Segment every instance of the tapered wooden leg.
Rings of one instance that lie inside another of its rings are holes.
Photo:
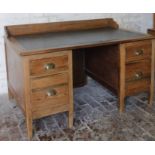
[[[24,72],[24,100],[25,106],[26,122],[27,130],[28,138],[31,140],[33,133],[33,123],[32,125],[33,121],[32,123],[33,119],[32,114],[31,102],[30,95],[31,95],[30,90],[31,90],[30,86],[30,82],[29,67],[30,69],[29,64],[29,58],[25,58],[23,62],[24,70],[23,68]]]
[[[72,111],[68,112],[68,128],[72,128],[73,126],[73,111],[71,112]]]
[[[29,117],[27,117],[26,120],[27,130],[27,134],[30,141],[33,135],[33,122],[31,118]]]
[[[123,95],[120,95],[119,98],[119,109],[120,113],[124,112],[125,110],[125,99]]]
[[[148,103],[149,106],[151,107],[153,103],[154,95],[153,91],[150,91]]]
[[[28,95],[25,101],[27,102],[25,102],[26,114],[26,122],[27,130],[28,138],[31,140],[33,133],[33,124],[32,113],[31,109],[32,111],[30,102],[30,98]]]
[[[151,62],[151,81],[150,86],[150,90],[149,94],[150,92],[149,97],[149,102],[148,102],[150,106],[153,104],[154,92],[154,86],[155,88],[154,84],[155,70],[155,40],[153,40],[152,43],[152,55],[151,59],[152,57]]]
[[[119,52],[120,58],[120,73],[119,80],[120,78],[119,83],[119,108],[120,112],[124,112],[125,108],[125,59],[126,57],[125,46],[126,45],[122,44],[121,43]]]
[[[72,51],[70,51],[69,55],[69,59],[68,63],[69,67],[69,104],[68,119],[68,127],[71,128],[73,127],[73,113],[74,115],[73,111],[74,107],[73,109],[73,74],[72,59]]]
[[[152,77],[151,80],[150,89],[149,96],[148,105],[151,106],[152,106],[154,97],[154,77]]]

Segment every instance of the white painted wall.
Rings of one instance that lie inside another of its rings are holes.
[[[79,13],[81,14],[74,14],[76,13],[70,14],[62,14],[48,13],[28,14],[24,13],[23,15],[22,13],[16,14],[18,13],[12,14],[5,14],[1,13],[0,16],[0,94],[5,93],[7,93],[7,84],[6,77],[5,60],[4,47],[4,43],[3,39],[4,31],[3,29],[4,25],[20,24],[35,23],[47,22],[60,21],[70,20],[89,19],[100,18],[113,17],[119,24],[121,28],[125,28],[131,30],[145,33],[146,32],[148,28],[152,28],[152,14],[147,14],[143,13],[141,14],[135,13],[131,14],[125,13],[115,13],[117,14],[111,13],[85,14]]]

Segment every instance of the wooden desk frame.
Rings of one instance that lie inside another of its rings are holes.
[[[105,46],[118,45],[118,55],[119,59],[118,66],[119,71],[118,74],[119,83],[117,91],[119,98],[120,113],[124,111],[126,92],[126,57],[127,51],[125,50],[129,47],[135,47],[143,46],[143,43],[152,48],[149,56],[150,64],[150,73],[149,84],[147,85],[149,94],[149,105],[152,105],[154,90],[154,63],[155,41],[153,36],[147,35],[142,37],[134,38],[127,40],[111,40],[104,42],[98,42],[91,44],[79,45],[56,48],[43,49],[37,50],[30,50],[29,52],[17,41],[16,37],[34,35],[49,33],[65,32],[69,32],[81,30],[90,30],[94,29],[107,28],[118,29],[119,27],[117,23],[113,19],[110,18],[106,19],[101,19],[78,21],[61,22],[51,23],[35,24],[6,26],[5,29],[6,34],[5,37],[5,45],[7,68],[8,88],[9,98],[15,98],[17,102],[18,102],[26,117],[26,121],[28,132],[28,137],[31,138],[32,136],[32,121],[37,118],[46,116],[43,111],[40,112],[38,116],[33,116],[31,98],[32,93],[31,91],[31,84],[30,65],[30,61],[49,58],[58,56],[57,57],[65,55],[68,59],[68,67],[67,71],[65,71],[68,77],[68,89],[69,105],[64,104],[60,107],[52,110],[48,115],[67,111],[69,120],[68,123],[69,127],[73,127],[73,78],[72,55],[72,51],[75,50],[93,47]],[[143,90],[137,88],[139,93]],[[16,65],[13,68],[12,64]],[[131,94],[131,90],[129,93]]]
[[[153,13],[153,27],[155,30],[155,13]]]

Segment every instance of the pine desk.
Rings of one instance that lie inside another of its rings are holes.
[[[63,112],[67,112],[68,116],[68,123],[69,127],[73,127],[73,87],[77,87],[85,85],[87,81],[86,76],[90,76],[117,94],[119,99],[119,106],[120,112],[123,112],[125,108],[125,97],[133,95],[145,91],[149,93],[149,105],[152,104],[153,97],[154,75],[154,54],[155,50],[154,37],[150,35],[119,29],[118,24],[112,19],[97,19],[95,20],[88,20],[37,24],[21,25],[14,25],[5,27],[6,34],[5,41],[7,72],[9,96],[11,98],[15,98],[17,102],[25,114],[28,134],[28,137],[32,138],[32,121],[36,119],[57,113]]]

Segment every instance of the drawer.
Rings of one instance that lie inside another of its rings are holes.
[[[62,56],[54,56],[49,58],[45,58],[41,59],[33,60],[30,62],[30,75],[33,76],[48,75],[46,74],[58,73],[60,72],[68,69],[68,55],[64,55]]]
[[[65,85],[61,84],[63,85],[59,85],[51,87],[50,87],[43,89],[38,89],[32,90],[31,96],[31,100],[32,104],[37,104],[38,106],[38,103],[43,104],[45,103],[43,102],[51,101],[55,99],[59,99],[60,98],[68,95],[68,85],[64,84]]]
[[[64,112],[69,110],[69,89],[68,84],[59,84],[61,85],[57,85],[45,88],[39,89],[33,89],[31,92],[31,99],[32,115],[33,119],[41,118],[50,115],[55,114],[60,112]]]
[[[67,84],[68,82],[68,73],[64,73],[60,74],[62,73],[54,75],[53,75],[45,77],[38,78],[32,79],[31,80],[31,87],[32,91],[34,89],[40,89],[54,86],[63,84]]]
[[[69,110],[69,100],[67,95],[64,96],[58,97],[57,97],[49,99],[47,99],[43,102],[38,102],[32,103],[31,107],[32,109],[32,115],[33,119],[36,119],[48,116],[54,114],[61,112],[64,112]]]
[[[135,81],[129,82],[126,83],[126,96],[129,96],[134,95],[141,92],[149,91],[150,83],[150,78],[146,79],[143,79]]]
[[[129,62],[143,59],[150,58],[151,58],[151,56],[152,46],[151,41],[140,41],[138,42],[130,43],[126,44],[126,62]]]
[[[147,59],[149,60],[142,60],[138,62],[132,63],[126,65],[126,81],[130,81],[144,79],[142,78],[150,77],[151,73],[151,60]]]

